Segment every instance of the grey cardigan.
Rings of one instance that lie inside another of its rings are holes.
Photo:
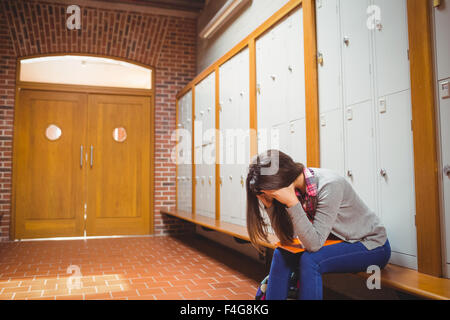
[[[300,203],[290,208],[286,209],[292,220],[294,229],[294,236],[297,236],[307,251],[314,252],[319,250],[323,245],[331,232],[335,236],[347,242],[353,243],[360,241],[369,251],[385,244],[387,238],[386,231],[375,214],[363,201],[358,195],[348,181],[337,173],[328,169],[312,167],[318,190],[318,200],[316,212],[313,223],[310,222]],[[266,209],[269,215],[273,213],[273,207]]]

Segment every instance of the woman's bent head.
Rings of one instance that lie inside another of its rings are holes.
[[[258,197],[263,195],[264,191],[273,190],[278,190],[289,186],[303,173],[304,165],[293,161],[293,159],[283,152],[276,150],[268,150],[252,159],[249,170],[246,182],[247,196],[247,228],[251,242],[256,246],[259,241],[268,241],[267,237],[269,225],[266,222],[261,211],[261,206]],[[292,222],[288,214],[284,205],[273,199],[272,204],[274,208],[273,213],[269,215],[270,222],[275,233],[282,243],[288,243],[293,241],[293,229]]]

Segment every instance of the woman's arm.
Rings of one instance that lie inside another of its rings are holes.
[[[313,223],[310,222],[301,204],[299,203],[286,209],[292,220],[294,229],[294,236],[297,236],[307,251],[313,252],[317,251],[322,247],[330,233],[337,216],[338,211],[343,197],[343,186],[339,183],[329,183],[324,185],[319,196],[316,212]]]

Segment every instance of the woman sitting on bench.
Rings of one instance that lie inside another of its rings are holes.
[[[270,150],[254,158],[249,167],[249,172],[246,183],[247,193],[247,228],[252,243],[257,246],[258,241],[267,241],[268,229],[270,225],[283,245],[291,243],[296,236],[300,240],[306,251],[300,254],[294,254],[279,248],[274,251],[265,299],[283,300],[287,298],[290,275],[294,270],[298,271],[300,284],[298,299],[322,299],[322,273],[350,273],[366,271],[368,266],[376,265],[383,269],[390,257],[391,251],[385,229],[375,214],[361,199],[347,180],[332,170],[320,168],[307,168],[303,164],[294,162],[288,155],[276,150]],[[343,242],[323,247],[326,240],[331,237],[343,240]],[[264,218],[260,209],[264,206],[270,220],[270,224]]]

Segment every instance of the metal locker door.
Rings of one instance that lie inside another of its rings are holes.
[[[225,164],[221,165],[220,172],[220,220],[222,221],[229,222],[229,206],[231,202],[229,185],[227,177],[230,174],[229,165]]]
[[[207,216],[212,217],[210,218],[215,218],[215,211],[216,213],[215,206],[215,165],[208,165],[207,168],[207,174],[208,174],[205,182],[207,191],[207,198],[208,196],[206,212],[207,210]]]
[[[202,117],[203,124],[203,128],[204,132],[207,132],[210,128],[210,107],[211,109],[210,102],[210,80],[209,76],[203,80],[202,83],[203,87],[202,94],[202,104],[201,108],[202,108],[200,116]],[[205,140],[204,143],[206,142]]]
[[[181,191],[180,189],[182,196],[182,209],[183,211],[187,211],[188,197],[188,193],[186,189],[187,185],[186,181],[186,165],[182,165],[181,179]]]
[[[441,3],[440,7],[434,8],[435,36],[436,53],[436,57],[437,75],[438,80],[442,80],[450,77],[450,61],[449,57],[450,47],[450,38],[448,32],[450,29],[450,5],[447,0],[445,3]]]
[[[228,128],[229,122],[229,115],[227,99],[228,94],[229,90],[229,63],[227,62],[220,67],[219,74],[219,106],[220,104],[219,113],[219,124],[221,133],[219,142],[220,148],[219,152],[220,156],[220,164],[225,164],[226,155],[225,140],[226,137],[225,134]],[[222,166],[221,168],[221,176],[222,174]]]
[[[446,253],[447,271],[448,269],[447,277],[450,277],[450,127],[448,124],[450,120],[450,98],[443,99],[441,96],[440,103],[440,129],[442,165],[441,171],[442,177],[442,196],[445,215],[444,214],[445,229]],[[439,82],[439,87],[450,83],[450,78]]]
[[[409,89],[410,87],[410,78],[408,52],[409,45],[408,40],[407,11],[406,13],[406,0],[375,0],[373,4],[379,8],[381,15],[381,19],[374,29],[375,48],[376,81],[378,92],[378,96],[383,96]]]
[[[186,165],[186,172],[185,170],[186,176],[186,180],[184,186],[184,191],[187,196],[186,199],[186,206],[185,208],[187,212],[192,212],[192,169],[191,165]]]
[[[257,77],[258,81],[257,88],[257,120],[258,130],[263,129],[267,130],[270,126],[270,117],[268,117],[270,110],[270,99],[272,96],[271,92],[273,92],[273,84],[269,74],[273,72],[269,54],[271,41],[271,37],[270,32],[257,40],[256,44],[259,45],[260,51],[257,51]]]
[[[289,110],[287,116],[288,120],[293,120],[300,119],[305,117],[305,78],[304,61],[303,28],[303,13],[301,9],[297,9],[288,19],[286,22],[286,50],[285,48],[286,60],[285,70],[286,78],[286,104]]]
[[[287,116],[282,112],[286,105],[286,90],[285,83],[286,79],[285,72],[285,63],[286,63],[284,47],[285,25],[283,22],[273,28],[268,35],[269,37],[268,47],[262,50],[267,50],[268,57],[266,62],[268,65],[266,77],[267,84],[264,95],[266,102],[265,116],[271,125],[281,124]]]
[[[266,35],[256,40],[255,44],[256,68],[257,104],[257,121],[258,129],[267,127],[267,120],[265,117],[261,117],[265,109],[265,101],[264,96],[266,85],[267,64],[265,59],[266,55],[265,43],[268,39],[267,35]]]
[[[209,77],[209,87],[208,91],[209,95],[208,96],[209,98],[208,103],[208,107],[207,111],[208,115],[209,127],[211,129],[215,129],[215,109],[216,111],[215,104],[215,72],[213,72]]]
[[[184,128],[192,134],[192,110],[192,92],[190,91],[185,95],[185,99],[184,104],[186,108],[186,128]]]
[[[347,169],[346,176],[352,184],[355,190],[368,207],[377,213],[375,187],[375,172],[376,168],[374,146],[374,134],[372,116],[372,104],[370,101],[353,106],[346,110],[346,131],[347,135],[346,144],[346,149]]]
[[[345,105],[351,105],[371,99],[371,54],[369,29],[367,27],[367,16],[366,11],[369,5],[368,0],[346,0],[340,2],[341,23],[342,31],[341,45],[342,49],[342,59],[344,86],[344,91]]]
[[[240,174],[239,165],[235,164],[230,165],[230,174],[228,178],[229,179],[231,195],[230,194],[230,199],[233,203],[230,207],[230,222],[236,224],[237,224],[240,216],[239,209],[240,211],[240,205],[239,201],[240,197]]]
[[[306,146],[306,123],[305,118],[297,120],[290,121],[288,126],[289,134],[289,154],[296,162],[300,162],[306,165],[307,161]]]
[[[268,149],[276,149],[281,151],[291,156],[292,156],[292,153],[290,149],[290,139],[289,124],[290,123],[286,122],[285,123],[278,125],[276,125],[272,127],[272,131],[270,137],[271,138],[268,147]]]
[[[320,115],[320,159],[321,167],[327,168],[335,171],[344,176],[345,175],[344,164],[344,137],[342,115],[342,109],[337,109],[325,112]]]
[[[249,132],[250,120],[249,97],[249,53],[248,49],[246,49],[240,53],[239,65],[238,66],[241,71],[241,76],[239,79],[239,103],[237,113],[235,113],[239,115],[238,128],[241,130],[239,134],[242,145],[239,152],[243,152],[245,154],[238,154],[237,160],[240,165],[244,164],[248,162],[250,157],[250,141]]]
[[[386,112],[378,113],[379,123],[379,150],[380,166],[378,170],[378,178],[380,182],[380,202],[382,219],[389,235],[393,251],[405,255],[400,259],[403,266],[417,269],[417,257],[415,214],[414,161],[413,145],[411,125],[411,111],[410,90],[386,96]]]
[[[328,0],[326,1],[316,2],[316,24],[317,40],[318,62],[318,84],[319,102],[320,112],[326,112],[341,107],[341,76],[340,69],[341,63],[340,28],[338,10],[338,0]]]
[[[203,146],[203,136],[205,128],[203,121],[204,121],[203,114],[204,114],[203,101],[203,91],[200,85],[196,87],[195,102],[195,111],[194,134],[194,147],[197,148]],[[202,159],[201,152],[196,152],[196,159]]]
[[[247,225],[246,219],[247,213],[247,196],[246,187],[245,183],[247,178],[249,162],[247,162],[247,163],[241,166],[241,174],[243,175],[244,179],[244,183],[241,190],[242,190],[241,195],[241,217],[242,225],[245,226]]]
[[[204,193],[204,189],[202,184],[202,180],[201,178],[203,174],[203,164],[198,164],[200,163],[196,162],[195,169],[195,203],[196,213],[198,214],[202,214],[204,206],[204,200],[203,202]],[[202,147],[199,147],[195,149],[196,153],[201,153],[202,151]]]

